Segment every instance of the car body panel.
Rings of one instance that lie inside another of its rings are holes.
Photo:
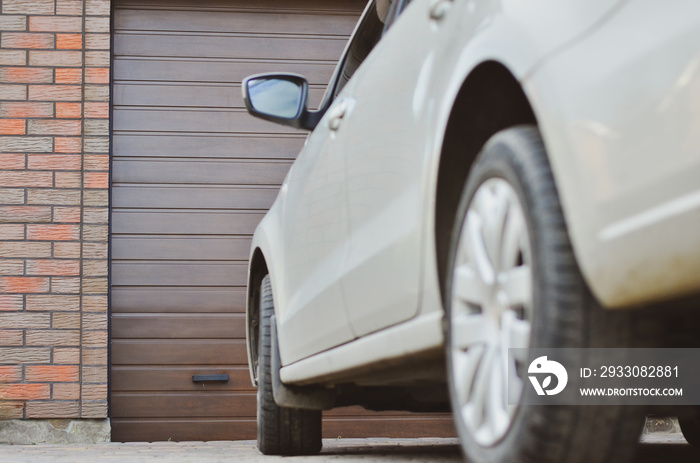
[[[627,307],[674,297],[700,289],[700,158],[700,49],[700,6],[697,2],[648,0],[629,2],[594,32],[559,55],[549,60],[524,84],[535,106],[542,109],[538,115],[554,171],[579,264],[594,293],[606,307]]]

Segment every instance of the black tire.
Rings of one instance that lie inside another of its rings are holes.
[[[264,455],[308,455],[318,453],[322,446],[322,416],[320,411],[281,407],[276,404],[273,396],[271,370],[271,324],[274,313],[274,305],[269,274],[262,281],[260,293],[260,317],[257,408],[258,426],[258,433],[257,442],[258,448]]]
[[[687,442],[691,445],[697,450],[700,451],[700,419],[679,419],[679,424],[683,435]]]
[[[505,179],[515,192],[522,206],[528,233],[531,252],[533,313],[531,323],[530,347],[626,347],[631,345],[633,327],[627,314],[603,310],[593,297],[582,277],[572,249],[554,181],[540,134],[535,126],[519,126],[499,132],[488,141],[473,166],[463,192],[453,231],[445,292],[447,357],[449,386],[454,410],[458,410],[451,356],[451,311],[452,277],[462,225],[471,200],[480,185],[492,178]],[[504,436],[489,446],[481,445],[471,434],[460,413],[455,413],[456,426],[465,455],[471,463],[623,463],[632,458],[644,421],[644,410],[639,407],[609,406],[518,406]]]

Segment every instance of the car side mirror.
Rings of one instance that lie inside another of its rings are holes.
[[[319,114],[308,110],[308,82],[304,77],[296,74],[276,73],[272,74],[260,74],[247,77],[242,84],[243,97],[248,111],[253,116],[283,125],[310,130],[314,128],[320,118]]]

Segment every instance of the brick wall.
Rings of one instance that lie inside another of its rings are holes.
[[[103,418],[107,416],[107,316],[109,139],[110,0],[1,0],[0,9],[0,418]]]

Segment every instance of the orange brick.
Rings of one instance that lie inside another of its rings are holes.
[[[80,227],[76,225],[51,225],[27,224],[27,237],[29,240],[64,241],[76,241],[79,239],[80,231]]]
[[[80,118],[82,115],[82,103],[56,103],[56,118]]]
[[[62,32],[81,32],[82,28],[82,17],[67,17],[45,16],[30,16],[29,21],[29,31]],[[66,13],[57,13],[60,14],[68,14]]]
[[[0,134],[7,135],[24,135],[26,132],[26,121],[23,119],[0,119]]]
[[[80,383],[57,383],[52,385],[52,400],[76,400],[80,399]]]
[[[11,346],[22,346],[24,342],[24,334],[23,330],[0,330],[0,346],[8,347]]]
[[[25,154],[14,154],[2,153],[0,156],[0,169],[25,169]]]
[[[52,173],[24,172],[19,172],[7,171],[5,172],[0,172],[0,185],[7,187],[51,187],[53,183]]]
[[[43,365],[29,365],[25,367],[25,380],[29,382],[74,382],[79,380],[79,366]]]
[[[54,253],[54,257],[59,258],[81,258],[81,249],[80,243],[68,242],[54,242],[53,245]]]
[[[28,133],[32,135],[80,135],[82,132],[82,122],[79,120],[45,120],[29,120],[28,125]]]
[[[5,382],[15,382],[22,381],[22,367],[14,365],[12,366],[0,366],[0,383]]]
[[[85,110],[84,110],[86,118],[109,118],[109,103],[93,102],[86,102],[85,105]]]
[[[0,384],[0,397],[6,400],[35,400],[48,399],[50,396],[50,384]]]
[[[82,139],[80,138],[60,137],[56,137],[54,145],[56,153],[80,153],[82,150]]]
[[[51,207],[19,206],[0,206],[0,222],[49,222],[51,219]],[[38,175],[42,173],[31,172]],[[2,177],[0,174],[0,181],[2,181]],[[6,255],[2,257],[10,257]]]
[[[85,172],[84,183],[85,188],[109,188],[109,174],[106,172]]]
[[[4,32],[2,35],[2,48],[37,49],[50,49],[54,47],[54,38],[53,34],[42,33],[10,32]]]
[[[86,68],[85,71],[85,82],[95,84],[109,84],[110,75],[109,68]]]
[[[82,49],[82,34],[56,34],[56,49]]]
[[[82,93],[81,86],[77,85],[29,85],[28,94],[28,99],[32,101],[80,101],[82,97]]]
[[[43,154],[34,155],[30,154],[28,157],[28,169],[35,170],[80,170],[81,166],[81,159],[80,155]]]
[[[79,223],[81,219],[81,208],[77,207],[54,207],[54,222],[61,223]]]
[[[54,74],[53,69],[45,68],[13,67],[7,67],[0,69],[0,82],[7,83],[38,84],[36,83],[49,83],[53,82]]]
[[[52,313],[52,329],[81,329],[81,317],[79,313],[61,312]],[[59,362],[54,361],[57,365]],[[78,362],[74,362],[77,364]]]
[[[42,260],[27,260],[26,265],[26,275],[45,276],[76,276],[80,274],[80,261],[76,260],[61,260],[46,259]]]
[[[42,118],[53,117],[54,113],[54,103],[32,102],[2,102],[0,105],[0,116],[7,118]]]
[[[0,291],[7,293],[45,293],[49,291],[49,278],[27,277],[0,277]]]
[[[55,84],[82,84],[82,69],[68,68],[57,68],[55,71]]]

